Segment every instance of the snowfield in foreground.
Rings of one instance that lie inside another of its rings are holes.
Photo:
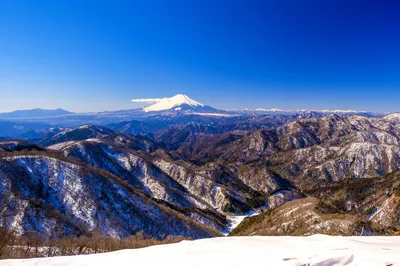
[[[400,237],[333,237],[322,235],[315,235],[308,237],[232,237],[208,239],[193,241],[184,241],[180,243],[145,248],[133,250],[125,250],[109,253],[93,255],[84,255],[68,257],[60,257],[18,260],[8,260],[0,261],[0,265],[25,265],[56,265],[60,266],[67,265],[169,265],[177,266],[198,265],[269,265],[273,266],[282,265],[289,265],[338,266],[342,265],[377,266],[400,266]]]

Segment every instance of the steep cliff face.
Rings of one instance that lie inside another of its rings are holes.
[[[158,238],[163,238],[169,235],[181,235],[193,238],[198,238],[215,236],[217,232],[199,224],[166,205],[151,198],[128,184],[121,179],[104,171],[99,171],[94,168],[63,159],[51,157],[45,154],[38,155],[3,156],[0,160],[0,224],[15,230],[20,234],[29,231],[36,231],[48,236],[56,234],[82,234],[95,230],[105,235],[120,237],[128,236],[140,231]]]

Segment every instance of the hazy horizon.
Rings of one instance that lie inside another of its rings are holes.
[[[164,97],[162,98],[140,98],[131,100],[133,107],[125,109],[115,109],[95,111],[78,111],[70,110],[58,107],[56,108],[43,108],[39,107],[33,108],[14,109],[9,111],[0,111],[0,113],[9,113],[21,111],[42,110],[56,110],[58,109],[75,113],[91,113],[112,111],[116,111],[136,109],[141,109],[152,105],[162,99],[169,98],[171,97]],[[262,111],[262,110],[281,111],[289,112],[294,111],[340,111],[347,112],[345,111],[354,112],[365,112],[388,113],[396,113],[396,111],[392,112],[381,112],[373,110],[367,110],[345,109],[304,109],[306,108],[300,109],[286,109],[270,107],[258,107],[254,108],[234,108],[226,109],[220,108],[220,110],[233,111],[257,110]],[[205,103],[200,103],[208,106],[210,106]]]

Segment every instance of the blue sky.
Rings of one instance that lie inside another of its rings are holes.
[[[351,109],[385,111],[399,111],[400,87],[400,1],[293,0],[227,1],[221,0],[115,1],[34,1],[3,0],[0,4],[0,111],[35,108],[63,108],[74,111],[96,111],[134,108],[138,106],[129,101],[133,98],[151,98],[172,96],[178,93],[185,93],[197,101],[219,108],[230,108],[339,109]]]

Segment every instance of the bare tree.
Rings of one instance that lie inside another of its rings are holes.
[[[15,236],[14,232],[6,228],[0,227],[0,258],[5,256],[10,250],[10,248],[15,240]]]

